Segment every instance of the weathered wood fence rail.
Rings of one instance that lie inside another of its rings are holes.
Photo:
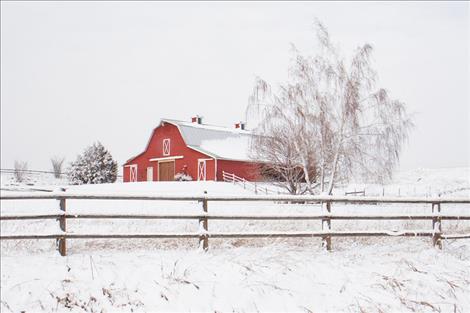
[[[56,239],[58,243],[58,249],[61,255],[67,255],[66,239],[146,238],[199,238],[200,247],[205,250],[209,247],[209,238],[260,238],[321,237],[324,248],[331,251],[331,237],[382,236],[426,236],[431,237],[434,246],[441,247],[441,239],[459,239],[470,238],[470,234],[443,234],[442,229],[442,220],[470,220],[470,214],[441,214],[441,204],[470,204],[470,198],[405,198],[326,196],[292,196],[288,195],[268,196],[211,196],[206,194],[202,196],[163,196],[126,194],[114,195],[92,194],[77,194],[66,192],[55,192],[49,193],[37,192],[0,194],[0,200],[55,199],[59,201],[59,207],[63,214],[36,214],[0,215],[0,221],[23,220],[54,219],[59,221],[60,232],[52,234],[0,234],[0,240],[43,239]],[[67,219],[194,219],[199,220],[200,229],[199,233],[173,233],[87,234],[67,233]],[[150,214],[68,214],[66,208],[67,199],[86,200],[153,200],[176,201],[197,201],[202,203],[202,209],[200,214],[166,214],[162,215]],[[217,201],[234,202],[261,201],[272,202],[307,203],[321,203],[322,214],[208,214],[209,203]],[[290,232],[282,231],[233,233],[225,232],[209,232],[208,220],[321,220],[322,231],[300,231]],[[430,230],[415,230],[393,231],[382,230],[364,231],[331,231],[331,220],[431,220]],[[431,214],[332,214],[331,209],[333,203],[377,204],[388,203],[415,204],[430,204]]]

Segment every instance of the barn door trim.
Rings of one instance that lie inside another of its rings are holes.
[[[205,181],[206,179],[206,169],[207,171],[206,163],[206,159],[199,159],[198,162],[198,181]]]
[[[138,171],[136,170],[138,169],[137,164],[133,164],[129,166],[129,181],[132,182],[137,182],[137,175]]]
[[[175,175],[176,171],[176,163],[174,159],[169,159],[167,160],[159,160],[158,163],[157,177],[157,181],[161,181],[160,172],[160,164],[165,163],[173,163],[173,175]],[[173,178],[172,181],[174,178],[173,176]]]
[[[160,162],[165,161],[170,161],[178,159],[182,159],[185,157],[183,156],[172,156],[168,157],[154,158],[150,158],[149,161],[156,161]]]
[[[149,166],[148,168],[147,166],[147,181],[153,181],[153,176],[154,176],[153,174],[154,170],[153,166]]]

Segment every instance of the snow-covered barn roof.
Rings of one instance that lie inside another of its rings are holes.
[[[249,153],[252,133],[246,130],[202,124],[170,119],[162,119],[160,125],[165,122],[177,126],[187,146],[197,151],[218,159],[223,159],[245,161],[250,161]]]

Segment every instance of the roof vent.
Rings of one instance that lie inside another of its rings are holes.
[[[245,130],[245,123],[240,121],[241,122],[239,122],[235,124],[235,128],[238,129]]]
[[[202,124],[202,116],[196,115],[197,116],[193,116],[191,119],[192,124],[193,123]]]

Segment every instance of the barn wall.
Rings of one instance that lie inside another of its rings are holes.
[[[124,165],[137,164],[138,166],[138,181],[147,181],[147,167],[152,166],[153,168],[153,179],[154,181],[158,180],[158,161],[149,161],[149,159],[154,158],[169,157],[164,155],[163,154],[163,139],[170,138],[170,156],[183,156],[183,159],[175,159],[175,174],[181,171],[184,165],[187,165],[188,174],[195,180],[197,181],[198,159],[205,159],[210,157],[187,147],[177,127],[169,123],[165,123],[153,131],[151,138],[145,152],[133,159]],[[124,167],[123,173],[124,175],[124,182],[130,182],[129,167]],[[207,180],[214,180],[214,171],[210,172],[208,165],[207,170]]]
[[[249,181],[259,181],[261,177],[260,178],[259,171],[259,166],[257,163],[238,161],[221,160],[217,160],[217,181],[223,181],[223,171],[230,173],[233,173],[238,176],[244,178]]]
[[[123,167],[123,181],[125,182],[129,182],[130,178],[130,171],[129,167]]]
[[[148,162],[148,158],[145,153],[135,158],[132,162],[128,163],[129,165],[132,164],[137,164],[137,181],[146,181],[147,179],[147,167],[152,165]],[[130,171],[129,167],[124,167],[124,177],[123,181],[125,182],[129,182],[130,180]],[[154,172],[154,178],[155,176],[155,170]]]
[[[212,160],[207,160],[206,163],[206,180],[215,180],[215,162],[212,158]]]

